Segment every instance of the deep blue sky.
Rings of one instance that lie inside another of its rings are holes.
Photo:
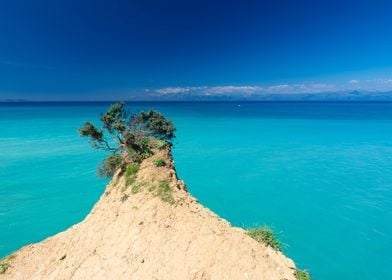
[[[179,94],[193,92],[213,94],[246,92],[249,88],[251,93],[256,93],[268,86],[275,86],[272,92],[284,93],[285,87],[294,84],[321,84],[326,87],[319,91],[340,90],[356,87],[369,90],[389,90],[392,85],[392,1],[328,0],[242,1],[180,1],[60,0],[2,0],[0,4],[0,99],[11,98],[25,98],[33,100],[130,99],[134,96],[148,96],[163,88],[161,92]],[[207,91],[211,87],[219,89]]]

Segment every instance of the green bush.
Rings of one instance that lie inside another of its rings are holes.
[[[161,181],[158,187],[157,192],[157,196],[159,196],[162,200],[162,201],[166,202],[170,204],[174,204],[174,199],[172,195],[172,190],[167,181]]]
[[[161,141],[157,141],[156,144],[156,148],[158,148],[160,150],[166,147],[167,146],[167,142],[160,140]]]
[[[98,168],[98,176],[101,177],[105,177],[107,178],[112,177],[118,168],[122,167],[123,162],[123,158],[121,155],[117,154],[112,154],[104,160],[103,160]]]
[[[247,234],[258,242],[263,243],[275,249],[280,251],[281,249],[281,245],[280,241],[276,238],[272,230],[268,227],[264,226],[265,227],[252,228],[247,230]]]
[[[139,169],[140,165],[136,163],[130,163],[132,164],[128,164],[128,165],[125,172],[125,177],[126,185],[131,185],[135,182],[136,178],[136,175]]]
[[[151,157],[154,153],[150,150],[145,150],[145,151],[141,153],[142,160],[143,159],[145,159]]]
[[[311,276],[310,276],[309,272],[305,271],[307,270],[302,270],[296,269],[295,275],[297,280],[311,280]]]
[[[4,274],[8,269],[11,265],[9,261],[10,261],[16,257],[12,254],[10,255],[5,257],[1,259],[0,260],[0,274]]]
[[[149,145],[149,140],[146,136],[146,138],[143,138],[139,143],[138,141],[138,145],[144,149],[148,149]]]
[[[175,136],[175,128],[172,122],[168,120],[159,112],[152,110],[131,114],[125,107],[125,103],[120,102],[111,105],[105,113],[101,114],[101,126],[97,126],[90,122],[85,122],[83,126],[79,129],[80,136],[89,138],[91,145],[95,148],[104,150],[113,154],[106,160],[101,165],[98,173],[104,177],[109,177],[113,175],[118,165],[118,154],[122,154],[125,162],[140,162],[144,159],[150,157],[153,153],[150,148],[158,142],[158,147],[162,147],[170,142]]]
[[[138,152],[131,148],[128,148],[127,152],[128,158],[132,159],[133,163],[134,162],[140,163],[144,158],[141,153]]]
[[[10,266],[10,264],[8,263],[0,263],[0,274],[3,274],[7,271]]]
[[[165,161],[161,159],[158,159],[154,160],[154,163],[156,167],[161,167],[165,166]]]

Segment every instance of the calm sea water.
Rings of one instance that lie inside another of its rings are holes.
[[[130,109],[151,108],[159,109],[175,122],[177,129],[174,156],[179,176],[185,180],[191,193],[204,204],[236,226],[270,225],[285,245],[285,253],[294,259],[299,267],[309,269],[315,279],[374,280],[392,279],[392,209],[392,103],[298,103],[146,103],[128,104]],[[103,153],[90,148],[86,140],[78,137],[77,128],[86,120],[97,120],[98,114],[107,108],[107,104],[92,103],[88,104],[0,104],[0,256],[6,255],[22,246],[54,234],[83,219],[104,189],[106,181],[96,178],[96,165],[104,157]]]

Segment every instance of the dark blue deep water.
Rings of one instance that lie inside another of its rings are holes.
[[[392,279],[392,271],[389,267],[392,261],[392,103],[277,102],[239,103],[128,103],[129,109],[155,108],[163,112],[176,123],[177,133],[173,152],[179,177],[185,180],[190,192],[205,205],[235,225],[245,227],[265,224],[271,226],[285,245],[284,252],[296,261],[299,268],[308,268],[315,279],[374,280]],[[37,103],[33,104],[0,104],[0,256],[6,255],[26,244],[39,241],[83,219],[104,189],[106,181],[96,178],[96,165],[106,155],[90,148],[86,139],[79,138],[77,128],[86,120],[97,121],[99,113],[107,108],[107,103]]]

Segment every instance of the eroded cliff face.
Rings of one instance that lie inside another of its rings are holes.
[[[13,254],[14,258],[10,262],[10,266],[4,274],[0,275],[0,279],[134,279],[140,280],[157,279],[258,279],[273,280],[294,279],[295,266],[293,261],[271,248],[257,242],[248,236],[244,230],[234,227],[197,202],[186,190],[184,183],[177,178],[169,150],[160,150],[152,157],[143,161],[134,179],[127,182],[124,174],[116,175],[90,213],[83,221],[58,234],[39,243],[26,246]],[[158,168],[154,162],[161,158],[167,165]]]

